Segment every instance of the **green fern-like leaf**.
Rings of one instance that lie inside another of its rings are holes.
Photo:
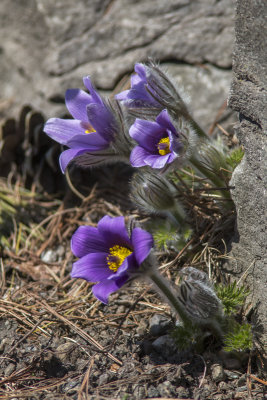
[[[242,148],[241,147],[237,147],[239,148],[234,149],[226,159],[227,164],[234,170],[241,161],[244,155],[244,152]]]
[[[240,306],[241,308],[244,303],[246,298],[249,293],[249,291],[245,286],[237,287],[236,281],[226,286],[222,285],[217,285],[216,288],[217,295],[222,302],[224,310],[225,315],[233,315],[237,310]]]
[[[241,325],[235,322],[233,322],[230,332],[228,332],[224,340],[225,346],[224,345],[224,350],[228,352],[234,351],[243,352],[241,351],[251,350],[253,345],[253,338],[251,330],[251,326],[249,324],[245,324]]]

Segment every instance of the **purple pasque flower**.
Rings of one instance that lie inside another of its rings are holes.
[[[116,127],[115,119],[111,111],[103,99],[97,92],[93,86],[89,77],[85,77],[82,81],[91,94],[79,89],[70,89],[66,91],[65,100],[68,110],[74,119],[68,119],[52,118],[47,121],[45,125],[44,130],[50,137],[59,143],[67,146],[70,148],[64,151],[60,157],[60,166],[63,173],[70,162],[75,158],[85,153],[93,153],[108,148],[114,136]],[[94,154],[88,154],[88,157],[94,157]]]
[[[176,130],[169,117],[167,110],[164,110],[157,116],[156,121],[152,121],[137,119],[130,129],[128,134],[139,144],[131,151],[130,160],[132,166],[137,167],[148,166],[159,169],[163,168],[166,164],[170,164],[182,154],[183,146],[181,139],[181,134]]]
[[[145,65],[140,63],[136,63],[134,69],[136,74],[131,76],[131,89],[123,91],[115,96],[116,100],[121,100],[127,106],[135,108],[147,106],[159,108],[159,104],[157,100],[151,95],[147,89],[148,87],[147,74],[148,76],[149,68]],[[153,93],[153,89],[150,88],[151,93]]]
[[[107,305],[109,295],[120,288],[132,277],[142,273],[140,266],[147,257],[150,252],[153,245],[153,238],[151,234],[137,227],[133,229],[129,237],[125,224],[124,217],[113,217],[105,216],[98,223],[97,228],[88,226],[83,226],[79,227],[72,237],[71,244],[72,253],[80,259],[73,264],[73,268],[71,274],[71,278],[80,278],[92,282],[98,282],[92,289],[95,297]]]

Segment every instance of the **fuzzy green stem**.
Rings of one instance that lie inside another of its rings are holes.
[[[190,323],[190,321],[186,314],[183,310],[178,301],[173,289],[171,289],[170,284],[170,282],[168,281],[156,271],[154,269],[148,276],[162,296],[165,298],[184,323]]]

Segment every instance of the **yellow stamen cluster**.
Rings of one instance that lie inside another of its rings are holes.
[[[89,129],[85,130],[85,133],[88,134],[95,132],[97,131],[91,126]]]
[[[115,272],[116,272],[121,265],[127,256],[128,257],[131,253],[132,255],[132,251],[125,247],[117,245],[115,245],[109,249],[109,254],[107,258],[107,262],[109,269]]]
[[[158,143],[158,150],[160,155],[165,155],[171,152],[170,149],[170,142],[169,137],[164,137],[166,138],[162,138]],[[162,149],[160,145],[163,143],[167,145],[163,148]]]

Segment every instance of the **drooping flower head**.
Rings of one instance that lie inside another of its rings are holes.
[[[149,167],[160,169],[171,163],[182,155],[184,146],[182,140],[184,134],[176,130],[168,114],[167,110],[164,110],[157,116],[156,121],[151,121],[140,119],[136,119],[135,123],[131,126],[129,133],[130,135],[138,144],[132,151],[130,158],[131,163],[134,167],[151,166]]]
[[[141,63],[137,63],[134,68],[135,72],[131,77],[131,90],[126,90],[114,96],[119,100],[123,101],[126,106],[135,107],[137,108],[146,106],[159,107],[159,104],[155,98],[151,95],[147,89],[148,82],[147,79],[148,71],[148,67]]]
[[[97,92],[93,86],[89,77],[85,77],[83,81],[90,94],[78,89],[70,89],[66,91],[65,100],[68,110],[74,119],[67,119],[53,118],[49,119],[45,125],[44,130],[51,138],[60,143],[69,147],[69,149],[64,151],[60,157],[60,164],[63,174],[70,161],[79,156],[86,153],[92,153],[88,157],[94,157],[94,153],[109,147],[110,143],[114,138],[116,131],[116,122],[113,114],[110,108],[107,104]]]
[[[141,63],[137,63],[134,68],[135,72],[131,77],[131,89],[123,91],[115,96],[118,100],[122,101],[125,106],[131,109],[139,109],[138,112],[140,112],[142,108],[146,109],[153,108],[158,109],[157,113],[166,108],[170,112],[174,113],[176,116],[180,114],[185,116],[188,115],[188,110],[180,94],[179,94],[175,85],[163,70],[157,65],[153,63],[146,65]]]
[[[125,224],[124,217],[118,217],[112,218],[106,215],[98,223],[97,228],[88,226],[83,226],[79,227],[72,237],[71,244],[72,251],[76,257],[81,258],[73,264],[73,268],[71,274],[72,278],[81,278],[91,282],[98,282],[92,289],[95,296],[104,303],[107,304],[109,295],[123,286],[132,276],[136,276],[143,273],[140,266],[149,254],[153,245],[153,238],[151,234],[138,227],[134,228],[129,237]]]
[[[147,119],[155,118],[163,109],[167,109],[168,113],[175,119],[182,117],[188,121],[194,130],[196,135],[202,138],[206,138],[206,134],[194,119],[188,110],[183,90],[177,87],[177,83],[158,65],[152,62],[147,65],[140,63],[135,64],[135,74],[132,75],[131,80],[131,88],[120,93],[115,96],[128,109],[128,113],[133,116],[138,118]]]

